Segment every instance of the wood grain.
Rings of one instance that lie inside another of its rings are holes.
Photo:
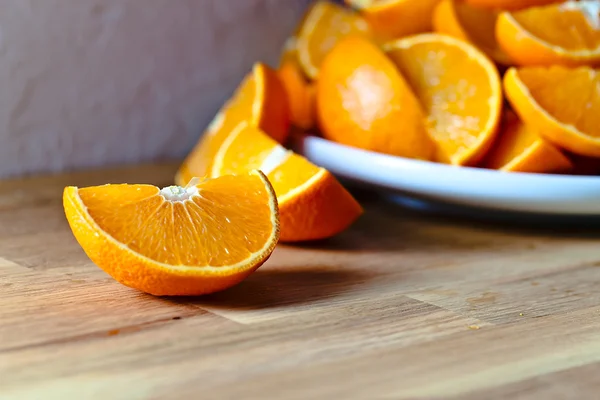
[[[597,231],[554,227],[513,226],[422,214],[400,208],[368,194],[358,194],[366,209],[365,216],[347,232],[327,241],[296,246],[280,245],[269,262],[243,283],[227,291],[199,298],[156,298],[119,285],[90,262],[71,235],[62,211],[61,195],[64,185],[86,186],[111,182],[143,182],[170,185],[175,167],[167,164],[42,177],[0,182],[0,398],[173,399],[189,398],[282,399],[416,399],[443,398],[460,399],[503,398],[536,399],[597,398],[600,387],[600,254]]]

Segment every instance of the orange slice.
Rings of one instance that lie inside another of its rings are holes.
[[[277,202],[273,189],[266,177],[259,170],[237,176],[226,176],[185,188],[176,186],[160,189],[151,185],[107,185],[83,188],[65,187],[63,200],[66,217],[77,240],[90,259],[115,279],[123,284],[154,295],[198,295],[223,290],[240,282],[268,259],[278,241],[279,225]]]
[[[435,32],[446,34],[473,44],[498,63],[504,65],[510,65],[510,59],[500,48],[495,37],[495,29],[498,12],[493,10],[474,7],[457,0],[442,0],[435,9],[433,19],[433,25]]]
[[[346,0],[346,3],[359,10],[361,14],[369,24],[375,36],[383,40],[390,40],[413,34],[425,32],[431,30],[431,20],[434,9],[440,0]]]
[[[212,172],[212,176],[243,172],[252,169],[260,169],[266,174],[273,185],[279,204],[281,227],[281,241],[292,242],[323,239],[336,235],[352,224],[362,213],[362,208],[337,180],[326,170],[316,166],[297,154],[285,149],[272,139],[258,129],[242,122],[223,145],[216,157]]]
[[[439,161],[460,165],[472,165],[481,160],[495,138],[499,123],[503,99],[499,75],[493,63],[480,50],[465,42],[442,34],[421,34],[387,43],[384,47],[388,55],[397,66],[408,82],[427,113],[427,124],[430,135],[436,140],[439,148],[437,157]]]
[[[600,63],[600,1],[581,1],[531,8],[516,12],[502,12],[498,18],[496,29],[496,36],[499,44],[505,52],[516,64],[524,66],[548,66],[557,64],[569,66],[586,65],[594,65]]]
[[[564,172],[573,168],[569,159],[556,147],[540,137],[536,132],[527,125],[523,124],[514,114],[506,112],[503,128],[486,158],[485,166],[489,168],[512,172],[546,173],[557,172]]]
[[[353,11],[327,1],[318,1],[311,8],[299,32],[297,41],[296,43],[299,61],[306,75],[312,79],[316,79],[319,74],[320,67],[325,57],[340,39],[352,35],[358,35],[369,36],[369,28],[367,23]]]
[[[513,108],[523,121],[537,131],[546,139],[563,148],[577,154],[600,157],[600,71],[586,67],[581,67],[573,69],[557,66],[547,68],[543,67],[534,67],[512,68],[507,71],[504,78],[505,93]]]
[[[566,0],[463,0],[468,4],[478,7],[500,10],[512,10],[512,11],[531,7],[540,6],[564,1]]]
[[[258,63],[253,66],[253,71],[246,76],[232,97],[221,109],[214,118],[196,145],[181,165],[175,178],[176,185],[184,186],[194,177],[201,177],[208,176],[214,155],[234,127],[241,121],[247,121],[259,127],[278,141],[283,142],[287,138],[290,122],[289,109],[286,91],[278,76],[277,72],[264,64]]]
[[[290,109],[290,115],[292,124],[300,128],[307,130],[313,127],[315,123],[316,114],[315,105],[315,85],[307,82],[299,68],[294,61],[287,61],[279,68],[278,73],[287,92]]]
[[[317,86],[317,113],[319,125],[325,138],[347,145],[383,153],[412,158],[430,160],[434,156],[435,146],[425,128],[423,110],[406,82],[395,66],[376,45],[361,37],[350,37],[344,39],[332,50],[323,63]]]

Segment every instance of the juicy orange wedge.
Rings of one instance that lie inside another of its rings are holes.
[[[543,137],[562,148],[583,156],[600,157],[600,97],[597,92],[600,85],[600,74],[598,70],[587,67],[569,68],[559,66],[549,67],[534,67],[512,68],[507,71],[504,77],[504,85],[506,96],[515,111],[525,123],[535,129]]]
[[[289,131],[290,119],[288,101],[285,89],[276,71],[264,64],[258,63],[253,66],[253,71],[246,76],[230,100],[221,108],[200,139],[180,167],[175,178],[176,185],[184,186],[194,177],[204,177],[209,175],[214,156],[233,128],[242,121],[246,121],[260,128],[279,142],[285,142]]]
[[[315,125],[316,112],[315,105],[315,87],[313,83],[307,82],[298,66],[294,61],[288,60],[283,63],[277,71],[283,84],[287,91],[290,109],[290,117],[292,125],[307,130],[311,128]]]
[[[241,123],[223,145],[215,158],[212,173],[213,177],[229,174],[241,173],[254,169],[260,169],[266,174],[273,185],[279,204],[281,227],[281,241],[294,242],[323,239],[336,235],[352,224],[362,213],[362,208],[351,195],[327,170],[318,167],[302,157],[284,148],[266,134],[246,123]]]
[[[356,35],[366,36],[370,35],[368,24],[359,15],[352,11],[328,1],[321,0],[315,3],[308,12],[298,34],[296,45],[299,61],[306,75],[312,79],[317,79],[321,64],[326,56],[339,40],[347,36]]]
[[[478,49],[466,42],[442,34],[420,34],[387,43],[384,47],[388,55],[406,79],[424,108],[427,118],[427,126],[430,134],[438,144],[439,150],[437,158],[439,161],[458,165],[473,165],[479,162],[488,150],[496,135],[500,120],[503,99],[499,74],[493,63]]]
[[[490,152],[486,157],[484,165],[488,168],[512,172],[547,173],[565,172],[573,168],[571,161],[556,147],[542,138],[529,126],[521,122],[512,112],[506,111],[502,129]]]
[[[568,66],[589,65],[596,65],[600,63],[600,1],[571,1],[560,4],[555,4],[542,7],[534,7],[515,12],[504,12],[500,14],[496,27],[496,36],[499,44],[504,51],[517,65],[526,66],[539,66],[562,65]]]
[[[407,82],[380,48],[365,38],[359,37],[348,37],[340,41],[325,59],[317,85],[317,113],[319,125],[325,138],[347,145],[378,152],[410,158],[431,160],[435,152],[435,145],[427,132],[424,122],[425,115],[421,106]]]
[[[513,11],[532,7],[541,6],[553,3],[562,2],[566,0],[463,0],[468,4],[477,7],[499,10],[511,10]]]
[[[442,0],[435,9],[433,19],[433,23],[434,31],[440,33],[449,35],[473,44],[486,54],[493,60],[502,65],[510,65],[511,62],[507,55],[500,49],[495,37],[495,29],[498,13],[496,10],[474,7],[459,0]]]
[[[225,176],[186,187],[172,186],[161,189],[151,185],[135,185],[121,184],[79,188],[70,186],[64,189],[63,201],[66,217],[77,240],[91,260],[115,279],[125,285],[155,295],[199,295],[223,290],[240,282],[267,260],[276,245],[279,235],[279,217],[276,196],[268,180],[259,170],[237,176]]]
[[[347,4],[357,9],[369,24],[374,35],[381,40],[388,40],[400,38],[408,35],[425,32],[431,30],[431,20],[434,9],[440,0],[344,0]]]

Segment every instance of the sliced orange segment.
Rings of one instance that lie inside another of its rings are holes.
[[[151,185],[107,185],[83,188],[67,187],[64,191],[63,200],[66,217],[77,240],[90,259],[115,279],[123,284],[154,295],[200,295],[225,289],[240,282],[268,259],[278,241],[279,225],[277,202],[272,186],[262,173],[254,171],[247,174],[208,180],[186,188],[173,186],[162,189]]]
[[[360,35],[367,36],[370,34],[368,24],[357,13],[343,7],[327,1],[322,0],[315,3],[310,10],[300,30],[296,44],[298,53],[299,61],[306,75],[312,79],[316,79],[319,74],[320,67],[325,57],[340,39],[352,35]]]
[[[290,119],[287,93],[276,72],[265,64],[258,63],[253,66],[253,71],[246,76],[230,100],[221,108],[196,145],[181,165],[175,178],[176,185],[184,186],[194,177],[201,177],[208,176],[214,155],[234,127],[241,121],[248,121],[252,124],[259,127],[278,141],[283,142],[287,137],[290,124]]]
[[[307,130],[313,127],[315,123],[316,114],[315,105],[315,85],[307,82],[304,77],[297,64],[293,61],[286,61],[278,70],[279,75],[288,95],[288,100],[290,108],[290,115],[292,124],[300,128]]]
[[[565,3],[531,8],[516,12],[502,12],[498,18],[496,29],[496,35],[499,45],[510,58],[517,64],[523,66],[537,66],[564,65],[568,66],[593,65],[600,63],[600,1],[583,1],[577,2],[571,1]]]
[[[437,157],[439,161],[460,165],[473,165],[482,159],[496,135],[499,126],[502,104],[502,93],[499,75],[493,63],[480,50],[465,42],[442,34],[421,34],[387,43],[384,47],[388,55],[406,79],[424,108],[427,115],[427,126],[430,134],[437,142],[439,149]]]
[[[211,176],[245,172],[252,169],[260,169],[266,174],[273,185],[279,204],[281,227],[281,241],[292,242],[323,239],[336,235],[352,224],[362,213],[362,208],[351,195],[327,170],[317,167],[304,158],[284,148],[258,129],[242,122],[235,131],[223,145],[216,157]]]
[[[510,10],[514,11],[531,7],[541,6],[553,3],[562,2],[566,0],[464,0],[464,2],[473,6],[499,10]]]
[[[431,30],[431,22],[433,11],[440,0],[346,0],[346,3],[359,10],[361,14],[369,24],[375,36],[382,40],[390,40],[413,34],[425,32]]]
[[[507,97],[515,111],[525,123],[529,125],[545,138],[558,146],[577,154],[600,157],[600,74],[597,70],[587,67],[581,67],[573,69],[557,66],[547,68],[541,67],[510,68],[504,76],[504,86]]]
[[[417,99],[404,79],[395,66],[376,45],[361,37],[348,37],[339,42],[324,61],[317,85],[317,113],[319,125],[325,138],[347,145],[378,152],[411,158],[431,160],[435,151],[435,145],[427,133],[424,123],[425,115]]]
[[[458,0],[442,0],[435,9],[433,19],[433,25],[435,32],[449,35],[473,44],[481,50],[492,59],[498,63],[504,65],[510,65],[510,59],[500,48],[495,37],[495,29],[498,12],[494,10],[474,7]]]
[[[536,132],[527,125],[523,124],[512,112],[506,112],[503,127],[490,152],[486,157],[485,167],[489,168],[512,172],[546,173],[559,172],[564,172],[573,168],[569,159],[556,147],[540,137]]]

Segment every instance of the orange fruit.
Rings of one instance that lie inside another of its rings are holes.
[[[237,176],[226,176],[186,187],[173,186],[162,189],[151,185],[108,185],[80,188],[71,186],[64,189],[63,200],[66,217],[77,240],[91,260],[115,279],[125,285],[155,295],[198,295],[223,290],[240,282],[268,259],[278,241],[279,231],[279,218],[276,198],[268,179],[258,170]]]
[[[594,1],[588,1],[572,2],[531,8],[515,12],[503,12],[499,15],[496,27],[496,37],[500,46],[504,51],[517,65],[528,66],[538,66],[563,65],[567,66],[592,65],[600,63],[600,2]]]
[[[175,178],[176,185],[184,186],[194,177],[201,177],[208,176],[214,155],[234,127],[241,121],[248,121],[252,124],[257,126],[280,142],[286,141],[289,129],[290,121],[288,101],[286,91],[278,76],[277,72],[266,65],[261,63],[256,63],[251,72],[244,79],[232,97],[221,109],[214,118],[196,145],[186,158],[180,167]]]
[[[299,61],[306,75],[312,79],[316,79],[319,74],[320,67],[325,57],[338,41],[347,36],[356,35],[368,36],[370,34],[368,24],[356,13],[351,10],[327,1],[317,1],[310,9],[300,29],[296,43]]]
[[[357,9],[369,24],[374,35],[381,40],[390,40],[413,34],[425,32],[431,30],[431,20],[434,9],[440,0],[346,0],[346,3]]]
[[[594,157],[600,157],[600,71],[587,67],[569,68],[558,66],[552,67],[536,67],[510,68],[504,76],[504,86],[506,95],[512,107],[524,122],[537,131],[543,137],[557,145],[574,153]]]
[[[435,146],[425,128],[423,110],[405,80],[394,65],[379,48],[368,40],[360,37],[348,37],[339,42],[323,62],[317,85],[317,113],[319,125],[325,138],[347,145],[378,152],[419,159],[430,160],[435,152]]]
[[[315,123],[315,85],[307,82],[296,63],[292,61],[287,61],[279,68],[278,73],[288,95],[288,101],[290,109],[290,116],[292,124],[298,127],[306,130],[312,128]]]
[[[523,9],[531,7],[547,5],[548,4],[560,2],[565,0],[463,0],[468,4],[478,7],[500,10],[516,10]]]
[[[494,10],[474,7],[458,0],[442,0],[435,9],[433,17],[433,26],[435,32],[446,34],[471,43],[477,47],[496,62],[503,65],[509,65],[510,61],[507,55],[500,49],[495,37],[495,28],[498,12]]]
[[[384,47],[387,54],[396,65],[409,84],[424,108],[427,115],[427,129],[438,145],[437,160],[457,165],[473,165],[481,160],[495,138],[499,125],[503,99],[499,75],[494,65],[481,51],[466,42],[441,34],[421,34],[387,43]]]
[[[280,214],[281,228],[280,241],[291,242],[324,239],[335,235],[350,226],[362,213],[362,208],[351,195],[327,170],[317,167],[304,158],[284,148],[257,128],[242,122],[223,145],[215,158],[212,173],[213,177],[256,169],[261,169],[268,177],[272,184],[278,199]]]
[[[485,167],[504,171],[538,173],[563,172],[572,169],[572,165],[569,159],[556,147],[540,137],[533,129],[519,120],[513,113],[507,112],[502,129],[493,146],[486,158]]]

